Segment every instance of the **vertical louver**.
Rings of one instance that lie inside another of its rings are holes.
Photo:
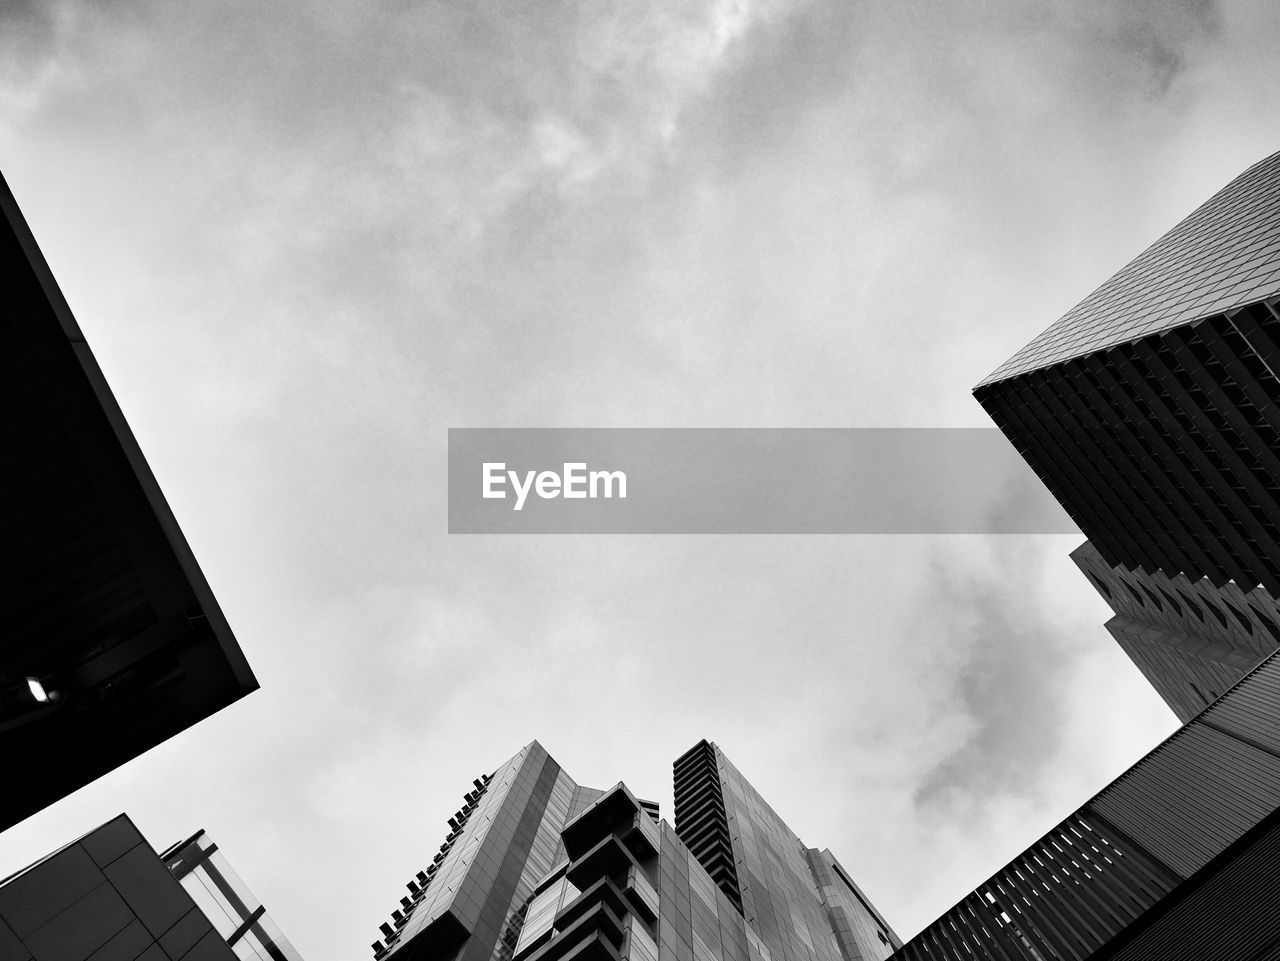
[[[715,749],[709,742],[703,740],[674,762],[675,828],[677,835],[734,905],[741,909],[741,896],[729,834],[728,823],[716,761]]]

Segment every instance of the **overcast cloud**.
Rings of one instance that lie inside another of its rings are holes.
[[[61,2],[0,5],[0,163],[263,687],[261,691],[0,837],[2,875],[125,810],[158,848],[206,827],[308,961],[362,958],[414,872],[427,864],[468,784],[536,737],[584,784],[627,783],[671,812],[670,762],[702,736],[714,739],[809,844],[833,849],[903,936],[921,928],[1171,731],[1175,721],[1101,628],[1107,611],[1067,558],[1075,537],[451,537],[445,534],[445,430],[451,426],[986,426],[969,388],[1232,176],[1277,148],[1278,26],[1269,3],[906,3],[790,0],[584,4],[544,2]]]

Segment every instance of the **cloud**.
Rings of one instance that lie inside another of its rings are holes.
[[[263,685],[263,691],[71,802],[81,821],[55,809],[23,838],[33,858],[124,807],[175,838],[203,818],[309,959],[362,951],[471,780],[536,735],[586,784],[627,779],[643,795],[669,792],[669,761],[701,736],[715,737],[807,840],[879,867],[886,914],[927,920],[977,880],[975,864],[1044,827],[1040,802],[1062,782],[1054,756],[1103,711],[1067,694],[1081,643],[1111,644],[1096,620],[1067,611],[1051,578],[1063,540],[942,547],[933,567],[921,539],[448,538],[444,533],[444,428],[457,425],[770,426],[987,425],[968,387],[1245,163],[1274,135],[1273,24],[1239,4],[866,4],[831,2],[584,4],[554,2],[113,3],[0,5],[10,52],[0,73],[0,155],[12,185]],[[318,850],[351,885],[299,887],[297,862],[278,851]],[[1119,725],[1114,757],[1138,743]],[[937,851],[957,852],[943,883]],[[264,825],[280,848],[259,856]],[[197,811],[191,797],[230,797]]]
[[[931,593],[937,598],[933,626],[944,638],[938,646],[953,653],[948,662],[951,708],[945,712],[949,724],[964,732],[950,752],[925,772],[913,796],[918,807],[964,817],[980,816],[986,799],[993,797],[1039,797],[1046,788],[1043,774],[1058,752],[1072,692],[1072,667],[1081,652],[1081,639],[1044,618],[1044,545],[1058,539],[990,537],[984,563],[971,552],[962,557],[942,553],[931,570]]]

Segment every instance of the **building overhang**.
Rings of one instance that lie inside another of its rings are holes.
[[[6,759],[6,791],[0,793],[0,829],[5,829],[258,688],[255,678],[141,452],[7,185],[0,177],[0,270],[4,279],[4,308],[0,313],[0,564],[6,575],[0,598],[0,752]]]

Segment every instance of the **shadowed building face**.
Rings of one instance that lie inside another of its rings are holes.
[[[1245,593],[1262,584],[1274,597],[1280,593],[1280,159],[1279,152],[1245,171],[977,386],[974,394],[1080,527],[1109,566],[1208,580],[1217,588],[1232,580]]]
[[[0,830],[11,825],[249,693],[258,685],[6,185],[0,180],[0,257],[5,303],[0,315],[0,558],[0,755],[5,756],[5,790],[0,793]]]

